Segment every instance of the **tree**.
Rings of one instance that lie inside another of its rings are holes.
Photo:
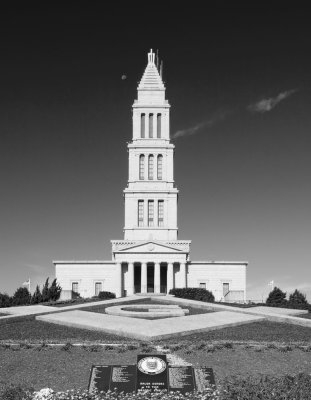
[[[308,308],[308,302],[306,298],[306,295],[302,293],[298,290],[296,289],[289,297],[289,305],[291,308],[306,309]]]
[[[52,283],[48,291],[48,294],[49,300],[55,301],[59,299],[62,289],[57,283],[57,279],[55,278]]]
[[[47,278],[42,290],[42,302],[46,302],[49,301],[49,278]]]
[[[24,287],[21,287],[17,289],[13,296],[12,300],[12,304],[15,305],[23,305],[30,304],[31,296],[30,292],[29,292],[28,288]]]
[[[37,304],[42,302],[42,294],[40,290],[39,285],[38,286],[37,284],[36,289],[31,299],[31,303],[33,304]]]
[[[0,308],[6,307],[10,307],[11,305],[12,298],[8,295],[5,293],[0,293]]]
[[[274,289],[270,292],[266,301],[266,305],[274,307],[286,307],[287,303],[286,296],[286,292],[284,292],[280,289],[278,287],[274,287]]]

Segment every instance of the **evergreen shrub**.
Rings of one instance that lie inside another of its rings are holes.
[[[0,308],[6,307],[10,307],[12,302],[11,297],[5,293],[4,294],[0,293]]]
[[[110,292],[106,291],[101,291],[100,293],[99,291],[98,298],[103,299],[111,299],[116,298],[116,297],[115,293]]]
[[[15,292],[12,298],[12,305],[16,306],[21,305],[26,305],[30,304],[31,300],[31,295],[27,287],[19,287]]]
[[[300,291],[296,289],[292,294],[290,294],[288,303],[289,307],[289,308],[298,309],[309,309],[309,311],[311,310],[305,294],[301,293]]]
[[[175,288],[170,290],[169,294],[171,294],[179,298],[183,298],[200,301],[207,302],[214,302],[215,300],[213,293],[205,289],[201,288]]]
[[[286,292],[283,292],[280,288],[276,287],[274,287],[274,289],[270,292],[266,301],[266,305],[272,307],[288,307],[288,302],[286,298]]]

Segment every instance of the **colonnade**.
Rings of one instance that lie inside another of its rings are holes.
[[[159,294],[161,291],[161,262],[151,262],[154,266],[154,293]],[[132,295],[135,293],[134,280],[134,262],[128,262],[128,274],[127,295]],[[174,288],[174,262],[167,262],[167,270],[166,289],[167,293]],[[147,268],[148,262],[141,262],[141,280],[140,285],[141,289],[141,293],[147,293]],[[122,263],[116,263],[117,289],[117,297],[121,297],[123,293],[122,292]],[[187,287],[186,276],[186,263],[179,263],[180,267],[180,272],[179,287]]]

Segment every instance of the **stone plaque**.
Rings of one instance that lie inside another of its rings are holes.
[[[137,355],[137,390],[144,389],[148,389],[152,391],[156,389],[161,390],[168,389],[168,367],[166,357],[165,355],[155,354],[157,355],[144,355]]]
[[[158,354],[144,354],[137,356],[137,365],[96,365],[92,366],[89,383],[89,392],[96,390],[105,392],[109,390],[114,391],[128,393],[143,389],[148,389],[152,391],[156,389],[161,390],[167,390],[171,392],[179,391],[183,394],[196,390],[201,392],[215,384],[214,374],[212,368],[205,367],[197,368],[190,366],[168,366],[166,355]]]
[[[178,391],[184,394],[188,392],[192,392],[195,388],[195,384],[193,371],[193,367],[189,366],[173,366],[168,368],[169,382],[169,391]]]
[[[110,385],[109,387],[111,391],[115,390],[119,392],[129,393],[136,391],[136,365],[113,365],[112,367],[110,381]]]
[[[202,367],[200,368],[194,368],[194,372],[195,378],[196,388],[198,392],[202,392],[205,389],[212,386],[213,385],[215,385],[215,381],[214,377],[213,370],[212,368]]]
[[[105,366],[102,365],[98,366],[94,365],[96,366],[92,366],[89,383],[89,392],[91,392],[95,390],[95,389],[99,391],[107,391],[109,390],[109,386],[111,373],[111,365]]]
[[[119,392],[123,391],[126,393],[128,393],[136,391],[136,365],[109,365],[105,366],[93,366],[91,372],[88,390],[91,392],[95,390],[102,391],[115,390]]]

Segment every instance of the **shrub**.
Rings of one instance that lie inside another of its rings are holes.
[[[40,290],[39,285],[38,286],[37,284],[36,289],[31,299],[31,304],[37,304],[42,302],[42,294]]]
[[[170,290],[169,294],[175,295],[175,297],[188,299],[206,302],[214,302],[215,299],[213,293],[205,289],[201,288],[175,288]]]
[[[51,301],[56,301],[59,299],[62,289],[57,283],[57,279],[55,278],[52,283],[49,289],[48,290],[48,300]]]
[[[0,399],[3,400],[32,400],[33,396],[32,394],[33,392],[33,388],[32,388],[20,385],[22,384],[15,385],[9,384],[11,385],[6,385],[2,387],[0,387]]]
[[[115,293],[110,292],[106,291],[101,291],[100,293],[99,291],[98,297],[101,299],[111,299],[116,298],[116,297]]]
[[[288,303],[286,299],[286,292],[284,292],[280,289],[278,287],[274,287],[274,289],[270,292],[266,301],[266,305],[268,306],[275,307],[285,307],[289,304],[286,303]]]
[[[49,301],[49,278],[47,278],[42,290],[42,302],[46,302]]]
[[[31,299],[31,295],[27,287],[21,287],[17,289],[12,298],[12,303],[14,306],[19,305],[25,305],[30,304]]]
[[[309,304],[306,298],[306,295],[302,293],[298,290],[296,289],[289,297],[289,301],[288,303],[290,308],[301,309],[309,309]]]
[[[4,294],[0,293],[0,308],[6,307],[10,307],[12,304],[12,298],[8,295],[5,293]]]

